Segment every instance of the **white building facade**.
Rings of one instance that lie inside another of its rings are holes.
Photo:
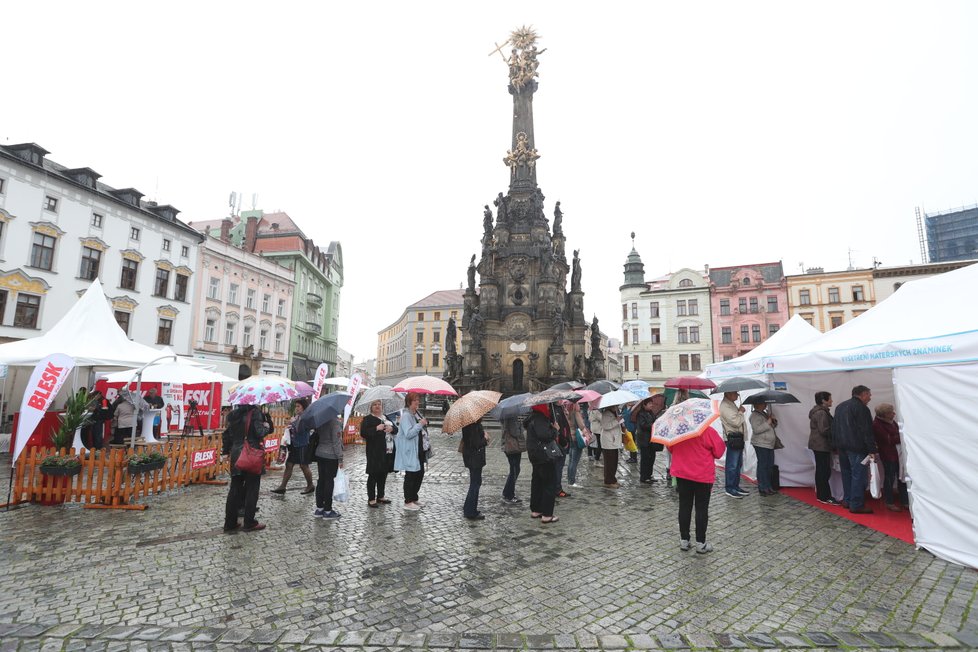
[[[142,200],[142,193],[132,188],[116,189],[99,182],[100,175],[89,168],[67,168],[47,159],[47,151],[35,144],[0,146],[0,342],[39,336],[55,325],[95,278],[101,281],[117,321],[132,340],[151,346],[169,346],[180,354],[190,354],[195,280],[201,235],[177,219],[178,209]]]

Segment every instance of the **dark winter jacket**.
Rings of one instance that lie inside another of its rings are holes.
[[[853,397],[837,406],[832,424],[832,441],[834,446],[840,450],[860,454],[868,454],[877,452],[872,426],[873,418],[869,409],[858,397]]]
[[[888,422],[878,417],[874,419],[872,426],[881,461],[888,462],[899,462],[899,453],[897,447],[901,442],[898,424],[892,421]]]
[[[636,429],[634,439],[637,446],[643,448],[650,446],[650,439],[655,420],[657,415],[643,409],[637,413],[635,424]]]
[[[524,427],[527,433],[527,457],[532,464],[551,463],[544,450],[544,446],[550,441],[554,440],[557,432],[552,426],[548,418],[537,412],[533,412],[524,420]]]
[[[222,436],[222,455],[230,455],[230,472],[232,476],[237,476],[243,473],[234,466],[242,450],[246,438],[252,446],[263,449],[264,445],[265,426],[260,409],[256,406],[245,405],[236,407],[228,414],[227,427]]]
[[[810,436],[808,442],[808,448],[813,451],[820,452],[829,452],[833,449],[832,434],[832,428],[833,418],[828,408],[823,405],[817,405],[812,407],[809,413],[810,425]]]
[[[462,449],[463,461],[466,468],[473,469],[480,469],[486,465],[486,443],[485,432],[480,421],[476,423],[464,426],[462,430]]]
[[[360,429],[360,435],[365,441],[365,452],[367,460],[366,471],[368,475],[388,473],[390,469],[390,463],[387,457],[387,434],[382,430],[377,430],[377,426],[382,424],[383,420],[371,414],[364,417]],[[398,427],[394,426],[391,435],[395,435]]]

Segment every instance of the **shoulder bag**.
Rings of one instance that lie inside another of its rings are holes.
[[[265,459],[264,450],[254,446],[248,441],[248,436],[251,424],[251,411],[245,418],[245,429],[244,439],[241,451],[235,463],[235,468],[241,472],[259,475],[263,472]]]

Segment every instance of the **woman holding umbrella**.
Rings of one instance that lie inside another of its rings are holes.
[[[299,465],[306,482],[306,488],[300,493],[307,495],[316,492],[310,467],[312,453],[309,449],[310,439],[310,431],[306,429],[299,429],[298,423],[303,413],[309,404],[309,398],[300,398],[293,401],[295,413],[288,426],[290,441],[287,447],[288,453],[285,469],[281,483],[276,489],[270,491],[276,494],[284,494],[288,483],[293,473],[294,465]]]
[[[250,446],[263,450],[265,430],[260,408],[256,405],[238,405],[228,414],[228,425],[222,436],[222,455],[230,456],[230,469],[231,479],[226,504],[224,531],[231,532],[239,529],[238,514],[243,505],[244,511],[244,531],[258,531],[267,527],[255,519],[260,484],[261,474],[248,473],[237,468],[236,463],[242,452],[246,439]]]
[[[622,443],[622,420],[619,415],[617,406],[612,406],[607,408],[591,411],[590,418],[592,429],[596,436],[600,438],[601,447],[604,459],[604,488],[615,489],[621,487],[616,478],[619,453]]]
[[[555,446],[554,441],[558,431],[557,426],[551,420],[549,408],[546,404],[532,405],[530,414],[524,423],[527,433],[527,454],[532,466],[530,504],[531,518],[540,518],[542,523],[552,523],[560,519],[553,514],[555,501],[555,484],[554,480],[555,468],[553,461],[546,451],[547,445]]]
[[[370,413],[363,419],[360,429],[360,435],[365,441],[368,507],[376,508],[381,504],[388,504],[392,502],[386,498],[385,491],[389,466],[387,458],[388,439],[397,433],[397,427],[383,415],[383,402],[375,399],[369,406]]]
[[[405,398],[405,408],[401,410],[395,449],[395,470],[404,472],[403,492],[404,496],[404,509],[417,512],[421,507],[418,493],[423,482],[424,468],[430,449],[430,443],[427,430],[427,420],[418,413],[421,399],[420,394],[410,391]]]
[[[463,507],[463,514],[466,519],[473,520],[482,520],[486,517],[478,510],[478,502],[480,489],[482,482],[482,471],[486,464],[486,446],[489,441],[480,419],[462,428],[462,452],[464,465],[469,470],[470,482],[466,498]]]
[[[640,483],[649,484],[654,483],[653,470],[657,452],[663,450],[663,445],[659,443],[654,443],[650,441],[653,426],[655,421],[665,408],[665,396],[661,394],[656,394],[640,401],[632,410],[632,419],[636,426],[635,439],[639,449],[640,459],[639,469],[640,473]]]
[[[777,438],[776,432],[777,420],[768,409],[768,404],[763,402],[755,402],[749,419],[752,430],[751,443],[754,448],[757,458],[757,467],[756,472],[758,484],[758,491],[761,496],[769,496],[777,493],[772,484],[773,471]]]

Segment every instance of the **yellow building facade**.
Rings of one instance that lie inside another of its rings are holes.
[[[378,333],[376,378],[378,384],[392,385],[410,376],[427,374],[440,377],[445,372],[446,340],[449,319],[455,318],[457,325],[460,321],[463,307],[463,290],[446,290],[436,292],[407,307],[397,321]]]
[[[873,268],[828,272],[815,268],[804,274],[790,276],[786,276],[790,316],[799,315],[820,331],[826,332],[843,324],[862,314],[876,303]]]

